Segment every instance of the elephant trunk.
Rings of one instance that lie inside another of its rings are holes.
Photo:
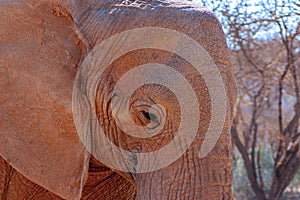
[[[200,159],[197,152],[197,148],[193,147],[188,150],[182,157],[170,165],[162,169],[153,172],[136,174],[137,199],[149,200],[152,199],[185,199],[183,200],[192,199],[232,199],[232,193],[231,189],[232,183],[232,170],[231,165],[232,161],[230,148],[231,150],[230,140],[230,136],[226,135],[222,135],[214,149],[205,157]]]

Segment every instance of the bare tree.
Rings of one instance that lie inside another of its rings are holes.
[[[240,91],[232,132],[233,142],[242,156],[249,181],[257,199],[263,200],[270,199],[279,199],[297,172],[300,166],[300,132],[299,128],[300,110],[300,98],[299,83],[300,67],[299,62],[300,48],[300,5],[298,0],[278,0],[252,1],[243,0],[235,1],[219,1],[201,0],[202,4],[211,8],[218,15],[225,27],[229,46],[232,50],[232,62],[235,68],[235,73]],[[272,177],[266,182],[261,163],[261,151],[264,143],[268,143],[272,149]]]

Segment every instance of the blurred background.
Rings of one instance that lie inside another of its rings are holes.
[[[213,10],[221,22],[227,38],[227,42],[231,52],[231,59],[239,90],[238,101],[236,107],[234,124],[231,131],[233,139],[234,150],[233,154],[234,180],[234,195],[237,200],[248,200],[300,199],[300,151],[299,147],[300,139],[300,127],[299,123],[300,111],[300,0],[241,0],[235,1],[227,0],[223,1],[209,0],[193,0],[194,3],[205,6]]]

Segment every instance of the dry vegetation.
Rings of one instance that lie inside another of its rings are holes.
[[[239,159],[243,161],[243,165],[234,164],[242,167],[244,172],[236,172],[240,169],[235,169],[235,178],[240,179],[246,174],[247,180],[244,187],[240,185],[235,185],[236,199],[251,198],[259,200],[293,198],[288,196],[291,191],[288,187],[296,175],[300,166],[300,130],[299,126],[300,110],[300,9],[300,2],[296,0],[263,0],[249,1],[245,0],[231,1],[217,1],[204,0],[194,1],[212,9],[222,22],[232,54],[232,60],[239,89],[239,94],[232,131],[233,142],[237,150],[235,153],[236,163]],[[239,180],[234,180],[236,184],[241,184]],[[251,191],[247,192],[250,183]]]

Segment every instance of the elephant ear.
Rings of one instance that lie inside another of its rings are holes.
[[[57,194],[66,199],[79,199],[83,185],[86,181],[87,175],[89,156],[77,135],[72,113],[72,90],[78,64],[80,60],[83,45],[77,36],[70,16],[67,11],[57,4],[41,1],[16,1],[0,1],[0,86],[1,90],[0,101],[0,154],[11,165],[30,180]]]

